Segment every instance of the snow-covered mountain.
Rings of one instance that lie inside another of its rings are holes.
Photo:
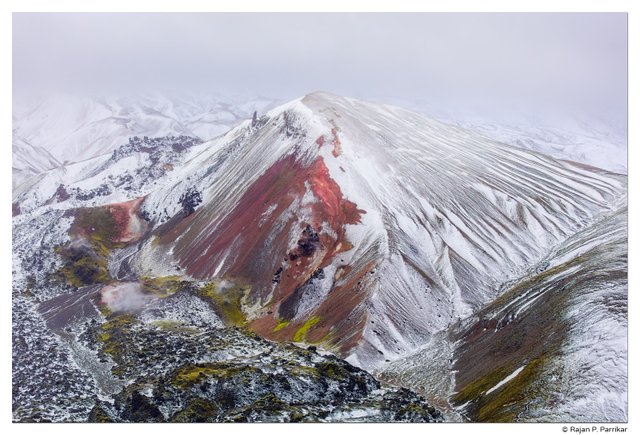
[[[592,124],[573,124],[561,127],[538,125],[534,122],[525,120],[508,122],[499,122],[474,117],[461,121],[454,121],[447,116],[443,120],[477,132],[500,142],[549,155],[558,159],[570,160],[622,174],[627,174],[627,143],[626,136],[617,134],[608,127],[596,122]]]
[[[474,131],[496,141],[548,155],[557,159],[570,160],[622,174],[627,174],[627,135],[626,122],[621,122],[622,116],[617,117],[605,112],[597,115],[584,109],[560,110],[552,105],[534,105],[530,106],[509,104],[501,105],[499,101],[493,102],[470,103],[438,100],[430,101],[419,101],[390,97],[380,97],[381,100],[422,113],[431,118]]]
[[[267,98],[246,98],[225,96],[216,94],[171,97],[154,93],[104,97],[92,97],[61,93],[35,98],[15,97],[13,109],[13,153],[14,187],[30,176],[61,165],[80,161],[110,153],[133,136],[147,136],[151,137],[188,135],[207,140],[222,134],[243,120],[250,118],[254,111],[262,112],[275,104],[275,100]]]
[[[48,150],[39,146],[35,146],[18,137],[14,131],[12,139],[13,151],[13,178],[14,186],[30,176],[61,166],[61,162],[56,159]]]
[[[464,337],[464,327],[492,303],[501,307],[515,281],[541,273],[552,251],[589,230],[619,210],[626,194],[626,176],[513,147],[403,109],[316,92],[276,108],[259,117],[245,121],[222,136],[206,142],[191,138],[134,139],[112,153],[36,175],[14,190],[14,232],[20,261],[14,267],[14,288],[48,280],[43,270],[60,268],[61,260],[49,253],[40,268],[33,266],[34,237],[65,247],[57,254],[83,264],[67,265],[64,273],[78,286],[96,280],[138,282],[157,278],[196,282],[225,283],[223,288],[241,289],[215,300],[221,313],[269,340],[312,344],[366,369],[380,369],[417,353],[437,337],[451,333]],[[442,369],[428,371],[435,378],[449,378],[451,353],[441,352],[437,361]],[[94,242],[90,274],[75,250]],[[580,328],[598,328],[604,320],[596,315]],[[460,351],[460,368],[472,360],[474,353]],[[527,362],[514,356],[501,370],[519,369],[512,364]],[[60,295],[41,287],[40,300]],[[616,325],[616,336],[626,333],[626,322]],[[597,237],[584,239],[585,246],[602,242]],[[617,298],[626,284],[614,283]],[[626,349],[615,358],[626,364]],[[471,382],[460,373],[459,385]],[[486,342],[499,347],[500,342],[489,337]],[[586,268],[586,276],[598,273]],[[446,403],[451,394],[439,397]],[[536,299],[528,293],[525,301]]]
[[[400,109],[364,103],[323,94],[313,94],[270,113],[255,128],[246,123],[218,141],[184,167],[190,178],[181,175],[179,184],[168,183],[147,196],[142,207],[158,220],[167,200],[192,184],[203,192],[204,203],[190,218],[170,221],[141,251],[136,265],[142,272],[148,264],[161,265],[161,253],[197,278],[243,277],[252,281],[253,327],[269,338],[290,340],[303,325],[314,322],[308,329],[309,341],[321,341],[365,368],[403,354],[421,344],[425,337],[470,314],[499,294],[499,284],[518,275],[555,245],[612,208],[612,201],[625,192],[625,178],[509,147]]]

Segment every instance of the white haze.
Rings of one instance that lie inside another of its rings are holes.
[[[151,295],[147,294],[142,291],[142,287],[139,283],[131,282],[123,282],[115,284],[109,285],[101,289],[101,299],[112,312],[134,312],[139,310],[155,298]]]
[[[29,89],[68,89],[98,92],[136,90],[151,87],[174,91],[212,89],[234,94],[265,95],[287,99],[318,90],[366,99],[382,101],[398,99],[455,106],[472,106],[485,112],[523,107],[542,112],[553,109],[553,116],[560,112],[586,111],[609,120],[619,131],[626,131],[627,53],[627,15],[620,13],[474,14],[410,13],[258,14],[186,13],[182,14],[20,13],[13,16],[13,65],[14,91],[19,95]]]

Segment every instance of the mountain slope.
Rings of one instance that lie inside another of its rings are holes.
[[[627,142],[626,135],[616,134],[613,128],[607,127],[600,129],[597,120],[590,120],[591,124],[586,122],[582,125],[570,125],[563,128],[557,127],[541,127],[530,121],[517,123],[499,122],[472,118],[472,119],[458,124],[463,127],[470,129],[500,142],[549,155],[557,159],[564,159],[578,162],[623,174],[627,174]]]
[[[33,174],[41,173],[61,165],[59,161],[44,148],[33,145],[16,135],[15,130],[12,137],[13,153],[13,160],[12,164],[13,178],[13,184],[16,186]]]
[[[13,129],[14,133],[13,148],[14,186],[31,176],[64,164],[74,163],[110,153],[133,136],[149,136],[188,135],[204,139],[210,139],[224,133],[244,119],[250,118],[254,110],[262,111],[266,107],[273,105],[274,101],[266,98],[242,99],[218,95],[169,97],[153,94],[141,94],[125,96],[90,97],[68,94],[58,94],[34,99],[16,97],[13,109]]]
[[[544,256],[550,248],[611,209],[611,202],[625,191],[627,178],[492,142],[473,133],[436,122],[408,111],[317,93],[274,110],[254,125],[248,122],[230,132],[183,167],[180,184],[166,184],[146,197],[142,207],[156,222],[167,201],[192,184],[203,192],[204,202],[193,215],[184,217],[175,205],[167,214],[174,217],[157,229],[133,262],[139,273],[148,273],[164,261],[176,265],[198,279],[229,278],[251,283],[252,289],[244,301],[254,330],[272,339],[319,342],[365,368],[406,353],[458,318],[467,316],[500,293],[499,286]]]
[[[612,421],[623,422],[627,420],[627,209],[622,205],[616,212],[569,238],[520,279],[508,284],[506,292],[477,313],[452,327],[414,354],[391,363],[379,374],[383,380],[410,386],[428,397],[439,397],[439,403],[473,421]],[[451,373],[438,379],[436,373]]]
[[[427,100],[418,100],[385,96],[378,99],[422,114],[430,118],[479,133],[495,141],[551,156],[557,159],[574,161],[621,174],[627,174],[627,125],[625,116],[617,116],[600,108],[600,113],[595,113],[582,107],[567,111],[555,105],[537,105],[531,101],[520,101],[520,104],[510,104],[506,105],[484,99],[480,101],[431,98]]]

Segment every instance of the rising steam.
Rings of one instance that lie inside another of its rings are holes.
[[[151,295],[144,293],[140,283],[132,282],[122,282],[105,286],[101,291],[101,301],[113,312],[134,312],[139,310],[145,305],[155,298]]]

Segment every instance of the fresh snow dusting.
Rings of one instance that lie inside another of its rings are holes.
[[[359,224],[346,226],[346,237],[354,247],[335,258],[348,264],[361,263],[367,258],[377,261],[378,278],[371,281],[367,309],[370,320],[356,352],[362,365],[373,366],[418,348],[426,337],[467,316],[500,293],[499,284],[523,273],[529,265],[541,259],[552,247],[608,210],[625,186],[624,178],[570,164],[490,141],[467,130],[456,128],[392,106],[382,106],[320,93],[302,98],[268,112],[257,129],[248,119],[222,137],[191,148],[163,178],[129,195],[147,195],[142,207],[154,219],[166,219],[179,211],[178,197],[190,184],[202,191],[205,203],[217,204],[218,222],[231,212],[243,194],[268,168],[293,151],[303,162],[321,156],[346,198],[365,211]],[[140,270],[174,269],[173,248],[166,251],[145,242],[133,265]],[[266,204],[263,222],[277,212],[274,228],[282,227],[293,211],[275,209],[273,204]],[[216,277],[233,266],[237,253],[231,248],[213,266]],[[294,119],[292,128],[304,128],[303,142],[281,133],[286,115]],[[334,156],[331,144],[319,146],[315,139],[324,135],[328,143],[335,133],[341,142],[341,155]],[[332,284],[328,278],[317,286],[320,299]],[[201,227],[195,237],[205,237],[209,227]],[[299,235],[292,232],[289,243],[294,245]],[[305,205],[298,211],[300,220],[304,218]]]
[[[418,101],[388,97],[384,99],[394,101],[400,106],[409,108],[443,122],[472,130],[488,138],[517,147],[551,156],[555,158],[569,160],[623,174],[627,174],[627,125],[613,118],[607,119],[582,110],[559,111],[554,107],[542,107],[534,110],[520,106],[502,107],[498,108],[480,105],[476,107],[458,107],[448,103],[432,101]]]
[[[218,94],[169,96],[156,93],[140,94],[125,96],[92,97],[69,94],[56,94],[39,97],[15,97],[13,108],[13,159],[14,187],[31,176],[56,167],[89,159],[105,154],[109,154],[132,136],[144,136],[155,137],[173,135],[187,135],[206,140],[222,135],[243,120],[250,118],[254,111],[263,112],[276,103],[274,99],[259,97],[248,99]]]
[[[513,379],[517,376],[523,371],[526,366],[522,366],[517,369],[512,373],[502,380],[497,384],[493,387],[488,390],[483,394],[488,395],[497,390],[505,384]]]

